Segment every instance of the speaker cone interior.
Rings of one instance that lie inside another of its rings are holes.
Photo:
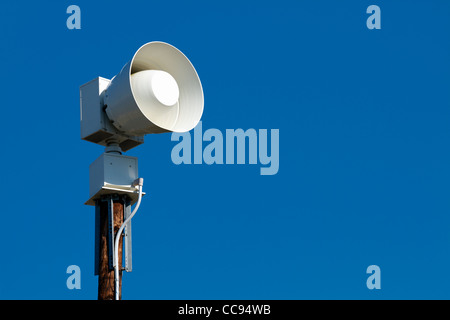
[[[105,101],[107,115],[118,130],[129,134],[142,135],[149,133],[174,132],[185,132],[194,128],[200,120],[203,112],[204,100],[201,82],[194,67],[184,54],[173,46],[163,42],[150,42],[141,47],[135,54],[132,60],[126,64],[118,75],[113,78],[106,91]]]

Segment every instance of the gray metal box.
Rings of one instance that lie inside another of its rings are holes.
[[[144,136],[130,136],[120,132],[115,128],[107,116],[105,111],[105,107],[103,99],[106,90],[111,81],[102,77],[98,77],[80,87],[80,117],[81,139],[105,146],[107,145],[107,140],[114,140],[118,142],[122,150],[126,151],[143,143],[144,141]]]
[[[135,186],[132,185],[135,180],[139,178],[138,173],[138,158],[110,153],[104,153],[91,164],[89,169],[90,175],[90,199],[85,203],[88,205],[95,205],[95,200],[106,194],[127,194],[130,198],[133,205],[136,202],[138,197],[138,192]]]

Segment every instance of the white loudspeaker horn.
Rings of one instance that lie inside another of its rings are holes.
[[[185,132],[194,128],[200,120],[203,112],[204,100],[201,82],[194,67],[185,55],[173,46],[163,42],[151,42],[142,46],[135,54],[131,61],[126,64],[118,75],[114,77],[106,90],[105,98],[106,114],[116,128],[121,132],[133,135],[143,135],[151,133],[174,132]]]

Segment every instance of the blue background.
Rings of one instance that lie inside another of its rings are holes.
[[[97,299],[97,278],[93,274],[94,240],[94,208],[83,205],[89,195],[89,165],[102,153],[104,148],[80,139],[79,86],[98,76],[113,78],[143,43],[159,40],[173,44],[188,56],[201,78],[205,95],[203,129],[280,129],[280,169],[276,176],[260,176],[260,165],[174,165],[171,160],[171,134],[147,135],[145,144],[126,153],[139,158],[139,168],[147,194],[133,222],[133,272],[123,275],[123,299],[450,299],[450,149],[450,64],[449,17],[450,1],[323,0],[319,1],[81,1],[69,2],[7,2],[0,9],[2,146],[0,183],[2,239],[0,266],[0,299]],[[81,7],[81,30],[68,30],[66,8],[73,3]],[[381,7],[381,30],[368,30],[366,8],[373,3]],[[381,290],[368,290],[366,268],[375,264],[381,268]],[[68,265],[81,267],[81,290],[69,290],[66,286]]]

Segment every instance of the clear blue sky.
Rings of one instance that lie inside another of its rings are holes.
[[[94,209],[84,205],[89,195],[89,166],[103,151],[102,147],[80,140],[79,115],[79,86],[98,76],[112,78],[143,43],[158,40],[175,45],[190,58],[202,81],[205,97],[203,129],[280,129],[280,169],[275,176],[260,176],[260,165],[174,165],[171,160],[171,134],[147,136],[145,144],[126,153],[139,158],[139,169],[147,195],[133,222],[133,272],[123,275],[123,299],[450,299],[450,26],[448,1],[351,0],[291,1],[78,1],[70,2],[7,2],[0,9],[2,128],[1,185],[2,256],[0,266],[0,299],[97,299],[97,277],[93,276],[94,238]],[[81,30],[66,29],[66,8],[73,3],[81,7]],[[66,289],[66,267],[77,264],[81,269],[81,290]],[[368,30],[366,8],[373,3],[381,7],[381,30]],[[368,290],[366,268],[372,264],[381,267],[381,290]]]

